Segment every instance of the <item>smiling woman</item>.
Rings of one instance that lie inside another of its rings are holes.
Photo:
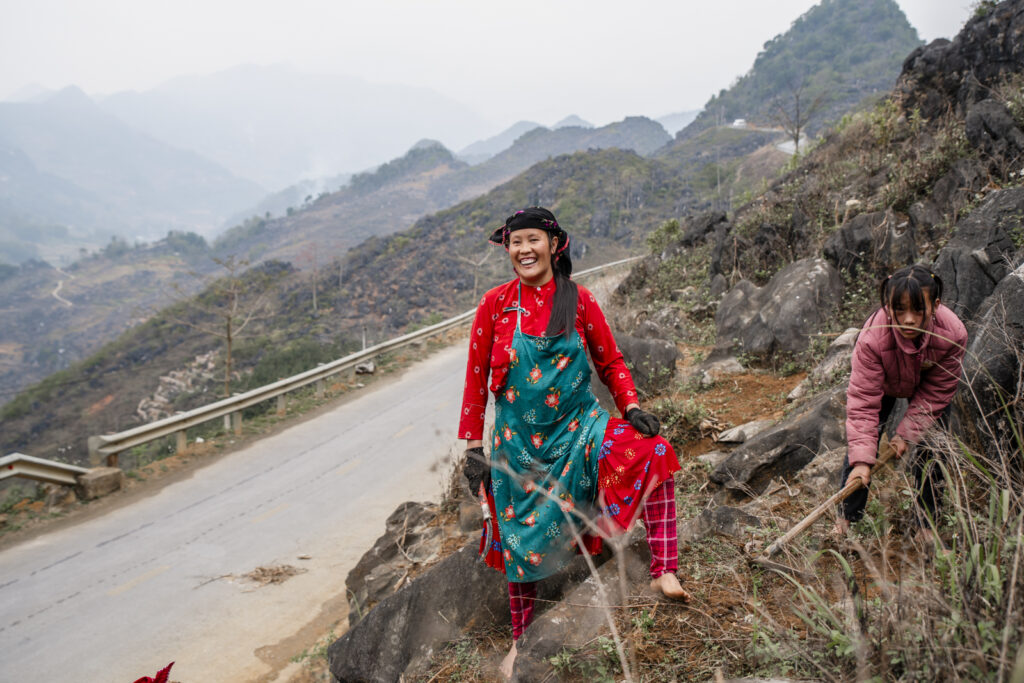
[[[603,537],[620,533],[639,518],[645,524],[651,551],[652,587],[671,598],[689,600],[677,578],[676,519],[673,474],[680,466],[671,445],[659,435],[659,419],[640,409],[633,381],[593,294],[573,282],[568,235],[549,210],[534,206],[515,213],[491,234],[490,241],[505,246],[517,278],[486,293],[478,306],[471,337],[459,434],[467,440],[465,474],[471,489],[490,510],[479,549],[488,565],[507,574],[515,642],[531,622],[537,581],[561,570],[578,552],[600,552]],[[591,390],[587,351],[625,419],[611,417],[597,402]],[[483,434],[487,388],[495,395],[496,416],[489,457],[484,455]],[[517,650],[514,642],[502,670],[509,675]]]

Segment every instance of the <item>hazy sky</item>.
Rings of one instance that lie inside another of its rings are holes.
[[[144,90],[177,75],[209,73],[240,64],[289,63],[306,70],[348,74],[372,81],[428,86],[471,106],[498,127],[526,118],[548,125],[573,112],[598,125],[633,114],[654,116],[701,107],[708,97],[748,70],[763,43],[787,29],[793,20],[815,4],[815,0],[732,0],[728,2],[681,0],[379,0],[319,2],[307,0],[0,0],[0,99],[34,83],[53,89],[74,83],[93,95],[128,89]],[[924,40],[954,36],[970,14],[971,0],[897,0]]]

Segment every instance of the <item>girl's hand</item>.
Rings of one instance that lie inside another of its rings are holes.
[[[857,478],[861,479],[865,488],[869,485],[871,477],[871,466],[864,464],[857,464],[852,469],[847,479],[846,483],[847,485]]]
[[[905,441],[900,435],[896,435],[889,442],[895,453],[895,457],[899,458],[905,454],[909,447]]]

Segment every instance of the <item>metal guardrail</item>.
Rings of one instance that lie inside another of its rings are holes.
[[[92,464],[98,464],[99,459],[106,455],[106,465],[116,466],[119,452],[171,435],[176,435],[176,447],[180,452],[187,445],[186,432],[188,428],[229,415],[235,434],[241,434],[241,410],[273,398],[279,399],[279,411],[283,413],[283,399],[285,394],[313,384],[318,384],[318,393],[322,393],[324,379],[355,367],[381,354],[447,331],[472,320],[476,313],[474,309],[414,332],[409,333],[290,377],[214,403],[118,433],[88,437],[88,447]],[[642,257],[636,256],[593,267],[574,274],[574,279],[637,260]]]
[[[88,472],[87,468],[34,457],[19,453],[13,453],[0,458],[0,480],[18,476],[40,482],[74,486],[78,483],[77,477]]]

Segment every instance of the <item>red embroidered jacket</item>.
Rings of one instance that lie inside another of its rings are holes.
[[[460,439],[482,439],[488,388],[496,395],[504,388],[509,362],[509,352],[515,330],[517,297],[519,280],[515,279],[488,291],[480,301],[471,332],[466,378],[459,430]],[[637,394],[632,378],[600,308],[591,292],[578,284],[578,302],[575,328],[587,346],[598,374],[610,391],[621,413],[629,403],[637,402]],[[550,317],[556,285],[553,279],[539,287],[522,286],[522,332],[532,335],[543,335]]]

